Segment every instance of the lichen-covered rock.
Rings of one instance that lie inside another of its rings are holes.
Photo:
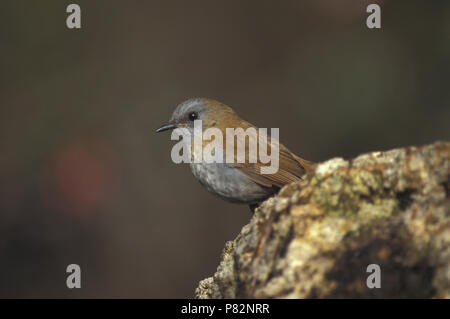
[[[450,298],[450,143],[438,142],[430,146],[405,148],[384,152],[367,153],[349,161],[338,158],[319,164],[302,182],[290,184],[283,188],[278,195],[263,203],[235,240],[227,243],[222,255],[220,264],[214,276],[201,281],[195,292],[197,298],[368,298],[376,297],[389,298]],[[366,267],[371,264],[379,264],[381,272],[381,288],[368,288],[366,281],[369,274]]]

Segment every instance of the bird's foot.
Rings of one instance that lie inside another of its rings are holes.
[[[256,203],[254,204],[249,204],[249,207],[252,213],[254,214],[257,207],[258,208],[260,204],[261,203]]]

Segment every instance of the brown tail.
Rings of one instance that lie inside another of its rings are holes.
[[[315,163],[310,161],[308,161],[292,153],[292,155],[295,159],[297,161],[304,167],[307,172],[311,170],[315,165]]]

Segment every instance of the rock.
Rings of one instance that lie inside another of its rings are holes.
[[[385,152],[368,153],[348,161],[338,158],[321,163],[300,182],[285,186],[278,195],[262,203],[248,224],[244,226],[235,240],[226,244],[220,263],[214,276],[201,281],[194,294],[199,298],[450,298],[450,143],[438,142],[428,146],[403,148]],[[368,288],[366,280],[372,274],[366,270],[369,264],[379,265],[381,273],[381,288]]]

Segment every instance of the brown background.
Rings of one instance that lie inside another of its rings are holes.
[[[170,159],[171,140],[168,133],[154,134],[155,128],[167,121],[176,104],[190,97],[207,96],[229,104],[244,118],[261,127],[280,127],[280,140],[297,154],[316,162],[337,156],[348,157],[369,151],[450,139],[450,1],[444,1],[262,1],[45,1],[3,0],[1,6],[0,96],[0,297],[192,297],[198,281],[214,273],[225,241],[233,239],[250,217],[249,208],[226,203],[209,194],[195,181],[186,165],[174,165]],[[65,7],[72,2],[78,3],[82,10],[82,30],[68,30],[65,25]],[[369,30],[365,25],[367,3],[382,5],[382,30]],[[78,263],[82,270],[82,289],[66,289],[66,265]]]

